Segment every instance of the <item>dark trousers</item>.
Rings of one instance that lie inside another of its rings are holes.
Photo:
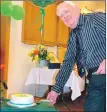
[[[98,67],[97,68],[89,69],[88,76],[89,82],[87,90],[88,88],[88,94],[86,98],[86,100],[84,106],[84,111],[87,112],[106,112],[106,74],[104,74],[92,75],[93,72],[97,71]]]

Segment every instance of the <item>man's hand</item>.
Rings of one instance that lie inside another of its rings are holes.
[[[56,100],[59,94],[54,91],[53,91],[49,92],[49,93],[47,97],[48,100],[50,100],[50,103],[55,104],[56,102]]]
[[[99,74],[106,74],[106,59],[104,59],[100,64],[98,69],[96,73]]]

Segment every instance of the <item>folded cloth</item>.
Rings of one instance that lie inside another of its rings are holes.
[[[65,86],[69,86],[71,89],[72,90],[71,99],[74,100],[78,97],[81,96],[81,92],[85,89],[85,80],[78,75],[74,74],[74,71],[73,71],[70,76],[70,77],[65,85]]]

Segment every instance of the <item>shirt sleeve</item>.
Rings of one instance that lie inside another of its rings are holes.
[[[67,52],[66,52],[64,60],[62,65],[60,69],[58,75],[57,73],[56,82],[54,86],[53,86],[52,90],[58,93],[62,92],[63,88],[67,81],[68,80],[73,68],[76,61],[75,59],[76,55],[76,34],[72,32],[70,35],[70,37],[68,41]]]
[[[96,12],[98,13],[94,13],[94,27],[98,30],[96,31],[100,32],[101,35],[104,36],[106,35],[106,14],[101,12]]]

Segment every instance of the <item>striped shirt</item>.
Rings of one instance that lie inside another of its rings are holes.
[[[76,28],[71,31],[69,39],[68,41],[67,52],[66,52],[64,60],[62,65],[56,78],[56,83],[53,87],[52,90],[53,90],[58,93],[62,92],[64,86],[69,78],[70,75],[73,69],[75,63],[77,63],[79,61],[78,58],[80,54],[82,57],[82,63],[87,70],[94,67],[99,66],[100,63],[105,59],[106,59],[106,17],[105,13],[97,12],[98,13],[94,13],[85,15],[80,15],[80,17]],[[77,37],[79,40],[79,45],[80,49],[77,50]]]

